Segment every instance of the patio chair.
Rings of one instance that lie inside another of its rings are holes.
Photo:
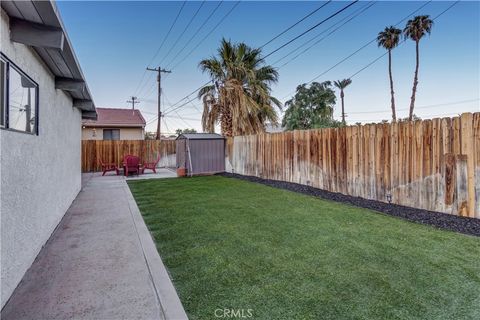
[[[156,173],[156,166],[157,166],[159,162],[161,157],[160,158],[160,153],[159,153],[156,161],[154,162],[144,162],[142,171],[142,175],[144,173],[145,169],[149,169]]]
[[[128,176],[130,172],[131,173],[136,173],[138,176],[141,172],[140,163],[140,158],[136,156],[130,155],[126,155],[124,158],[124,164],[123,162],[124,172],[125,176]]]
[[[101,165],[102,171],[103,171],[102,176],[103,176],[108,172],[115,171],[118,176],[119,174],[119,169],[116,163],[109,163],[103,162],[101,158],[100,157],[99,161]]]

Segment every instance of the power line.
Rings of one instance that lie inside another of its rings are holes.
[[[299,24],[312,15],[330,3],[332,1],[327,1],[327,2],[311,12],[283,31],[273,38],[271,39],[260,47],[261,48],[265,47],[266,46],[284,34]]]
[[[174,69],[180,64],[184,61],[212,34],[220,25],[231,13],[240,3],[242,1],[237,1],[235,4],[222,18],[211,30],[208,34],[199,41],[195,47],[191,49],[191,51],[178,62],[173,66],[172,65],[171,69]]]
[[[150,62],[149,65],[151,65],[159,53],[164,44],[166,40],[170,34],[178,19],[187,1],[184,1],[173,22],[170,28],[162,42],[160,46],[157,50],[154,56]]]
[[[210,36],[220,25],[232,12],[240,3],[242,1],[237,1],[233,7],[228,11],[212,29],[207,34],[204,38],[203,37],[193,49],[178,62],[172,67],[171,66],[172,71],[175,68],[187,58]],[[223,1],[219,3],[219,4],[210,15],[209,18],[216,11]],[[202,88],[200,86],[200,88],[193,92],[194,93]],[[207,84],[210,82],[205,83],[202,87]],[[188,98],[190,94],[184,98]],[[202,25],[197,32],[201,29]],[[184,99],[183,97],[179,102]],[[184,50],[182,48],[180,51]],[[205,22],[209,20],[207,18],[207,20]],[[189,44],[189,42],[186,43]]]
[[[164,134],[167,134],[171,131],[169,129],[167,123],[165,119],[163,119],[164,121],[165,126],[167,130],[167,132],[165,133],[164,131]]]
[[[344,58],[342,59],[331,67],[321,73],[305,84],[313,83],[311,82],[313,82],[330,71],[349,59],[368,46],[373,43],[377,41],[377,40],[376,36],[375,38],[369,41]],[[397,23],[394,25],[398,25],[423,8],[431,2],[433,1],[431,0],[422,5],[411,13],[402,19]],[[282,100],[292,95],[296,91],[293,91],[288,94],[284,96]]]
[[[165,42],[169,36],[179,17],[184,8],[185,5],[187,1],[185,0],[182,4],[175,18],[168,31],[154,55],[148,64],[148,66],[152,64],[162,48]],[[145,77],[146,73],[147,70],[144,70],[144,72],[138,85],[135,91],[133,92],[138,93],[140,93],[138,91],[140,88]]]
[[[295,41],[306,34],[310,32],[327,21],[336,16],[353,5],[359,1],[360,0],[355,0],[349,4],[318,23],[300,34],[285,43],[271,52],[262,58],[264,58],[265,59],[271,55],[277,52],[291,43]]]
[[[167,67],[171,65],[180,55],[191,42],[203,28],[210,20],[210,19],[215,13],[218,9],[223,3],[221,0],[218,4],[212,11],[209,15],[203,22],[194,34],[188,40],[185,44],[174,56],[167,64]]]
[[[361,7],[360,9],[343,18],[336,22],[332,25],[318,34],[314,36],[286,54],[271,64],[275,65],[288,56],[297,51],[311,42],[318,37],[336,26],[342,22],[358,12],[358,11],[362,9]]]
[[[350,78],[352,78],[371,66],[372,65],[374,64],[386,55],[389,52],[385,52],[376,58],[349,77]],[[449,10],[454,6],[460,2],[458,1],[455,2],[444,10],[439,14],[432,19],[434,21],[437,19]],[[399,46],[406,42],[406,39],[404,39],[399,43],[398,47]]]
[[[352,5],[359,1],[356,0],[328,17],[309,29],[280,47],[276,49],[272,52],[263,58],[265,58],[270,55],[284,47],[290,43],[319,26],[323,23],[327,21],[345,10]],[[173,69],[180,63],[184,61],[204,40],[210,34],[215,30],[218,26],[233,10],[240,2],[239,0],[235,5],[220,21],[205,38],[200,41],[187,55],[187,56],[174,66],[171,68]],[[210,83],[210,80],[179,100],[177,103],[172,106],[173,107],[190,96],[195,93],[199,90],[206,85]],[[194,100],[195,98],[188,101],[173,109],[165,110],[165,114],[174,110],[176,110]]]
[[[316,41],[311,45],[278,67],[279,70],[297,58],[311,49],[329,36],[331,35],[360,15],[369,9],[377,3],[375,1],[371,1],[366,5],[362,8],[345,17],[325,30],[306,42],[295,49],[291,51],[273,63],[274,65],[298,50],[308,44],[314,40],[319,36],[325,33],[331,29],[334,29],[325,36]],[[336,28],[334,27],[340,25]]]
[[[200,121],[201,119],[196,118],[192,118],[180,116],[177,117],[173,116],[170,115],[169,117],[168,115],[164,117],[168,118],[181,119],[185,120],[196,121]],[[186,124],[190,126],[192,125],[188,124]]]
[[[171,108],[176,106],[184,100],[187,99],[188,101],[189,96],[196,93],[205,86],[212,82],[210,81],[207,82],[203,84],[199,87],[188,94],[174,104],[169,108]],[[196,99],[196,97],[192,99],[191,100],[186,102],[187,103],[182,104],[182,106],[187,104],[191,102]],[[168,107],[165,111],[165,112],[169,111]]]
[[[269,56],[285,47],[286,46],[319,26],[342,12],[347,9],[359,0],[356,0],[339,10],[310,28],[281,46],[262,58],[265,58]],[[177,110],[187,104],[193,101],[196,98],[190,99],[178,106],[177,105],[199,90],[206,85],[210,83],[210,80],[181,99],[167,110],[165,110],[165,115],[173,111]]]
[[[167,114],[179,109],[180,108],[190,103],[196,99],[198,98],[196,97],[195,97],[191,99],[186,101],[187,102],[183,103],[180,105],[172,109],[168,110],[169,111],[164,114]],[[210,83],[209,81],[207,84]],[[200,89],[196,90],[197,91]]]
[[[177,38],[177,39],[174,43],[170,48],[166,55],[163,57],[159,64],[161,65],[163,62],[169,55],[176,46],[185,33],[186,31],[194,20],[205,3],[207,1],[203,0],[200,5],[188,23],[185,27],[182,32]]]
[[[445,103],[427,105],[423,106],[415,107],[415,110],[420,109],[424,109],[436,107],[446,106],[463,104],[473,102],[479,101],[480,99],[476,97],[476,99],[463,100]],[[389,113],[392,111],[383,109],[381,110],[364,111],[354,112],[349,112],[349,114],[360,114],[379,113]],[[408,108],[404,108],[400,109],[397,109],[397,111],[406,111],[410,109]]]
[[[432,114],[424,116],[422,116],[423,118],[428,119],[432,119],[436,117],[442,117],[446,116],[450,117],[455,116],[459,116],[463,113],[468,112],[477,112],[474,110],[470,111],[453,112],[440,114]],[[363,122],[377,122],[380,120],[376,119],[353,119],[350,121]],[[384,119],[380,121],[387,120],[385,119]]]

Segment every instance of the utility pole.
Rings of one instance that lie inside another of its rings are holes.
[[[161,107],[161,74],[164,73],[171,73],[171,71],[169,70],[162,69],[161,67],[153,68],[147,68],[148,71],[153,71],[157,72],[158,92],[158,114],[157,125],[156,140],[160,140],[161,130],[161,120],[162,116]]]
[[[131,100],[128,100],[125,102],[133,104],[132,105],[132,111],[135,110],[135,104],[137,104],[141,102],[137,100],[139,99],[138,98],[134,96],[133,97],[132,95]]]

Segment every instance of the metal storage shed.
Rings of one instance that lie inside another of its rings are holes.
[[[224,137],[218,134],[210,133],[198,133],[194,134],[182,134],[177,137],[176,142],[176,168],[186,168],[187,175],[192,176],[192,175],[211,174],[225,171],[225,141]]]

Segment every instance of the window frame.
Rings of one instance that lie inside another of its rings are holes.
[[[39,95],[40,87],[38,83],[34,80],[27,74],[17,65],[2,52],[0,50],[0,58],[5,64],[5,68],[4,101],[0,101],[0,103],[4,103],[4,125],[0,125],[0,130],[4,130],[38,136],[39,134]],[[14,129],[9,127],[9,123],[10,99],[9,95],[10,89],[9,90],[10,80],[10,68],[12,68],[18,73],[22,76],[26,78],[34,84],[36,88],[35,95],[35,103],[34,107],[35,113],[35,130],[30,132],[23,130]]]
[[[102,140],[105,141],[120,141],[121,139],[120,132],[121,132],[120,128],[103,128],[102,131]],[[111,137],[113,138],[113,131],[118,131],[118,139],[109,139],[105,139],[105,132],[106,130],[111,132]]]

